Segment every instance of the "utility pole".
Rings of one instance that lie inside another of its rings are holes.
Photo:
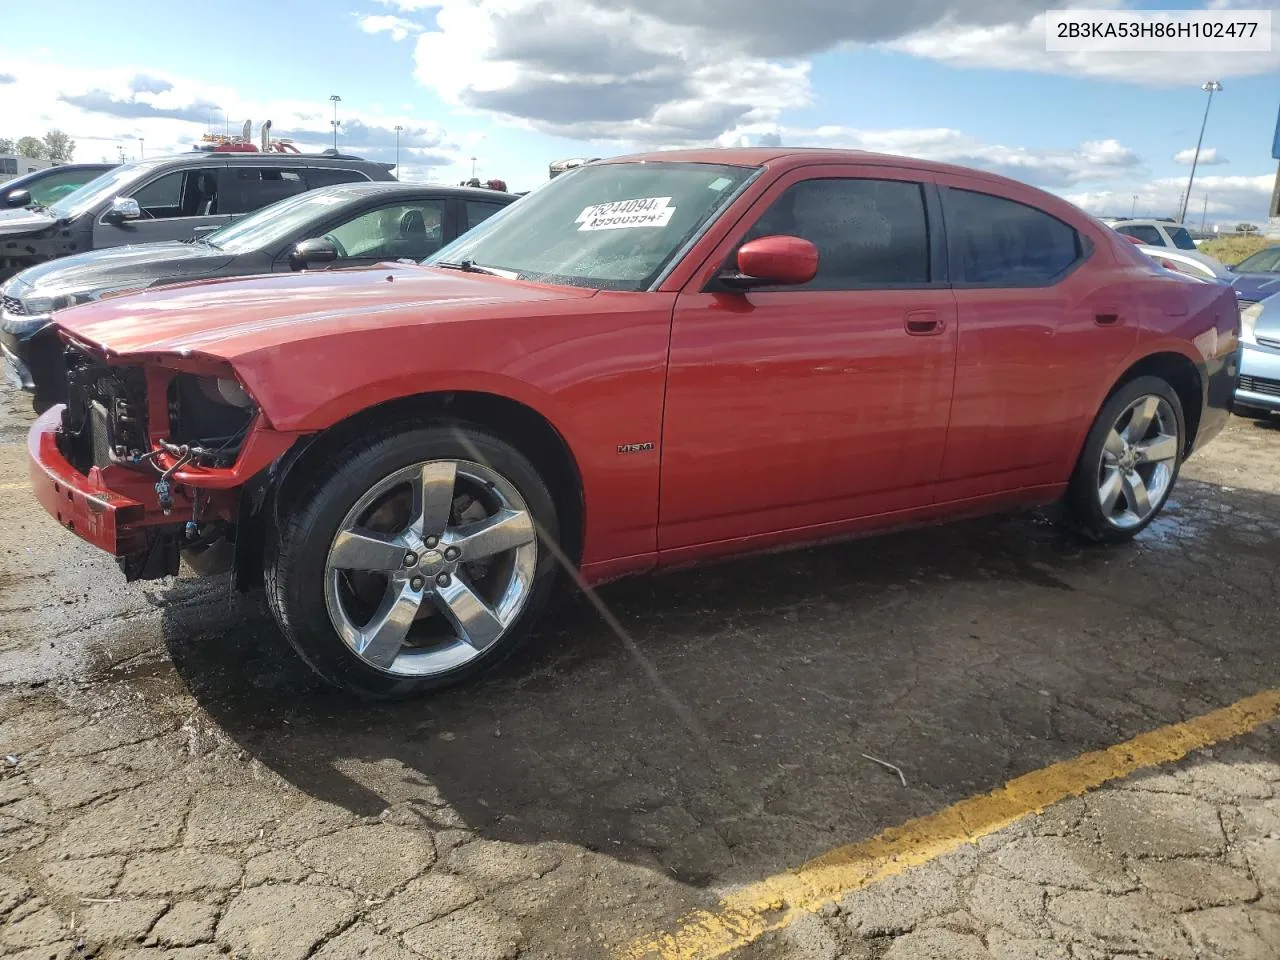
[[[145,159],[145,139],[140,137],[139,139],[140,159]]]
[[[400,134],[403,128],[402,125],[397,124],[394,128],[396,132],[396,176],[399,177],[400,172],[399,168],[400,152]]]
[[[328,98],[333,102],[333,119],[331,122],[333,129],[333,147],[335,154],[338,149],[338,132],[340,124],[337,113],[338,109],[338,103],[341,102],[341,97],[337,95],[332,95]]]
[[[1178,218],[1178,222],[1182,222],[1185,218],[1186,208],[1191,192],[1208,116],[1212,101],[1213,94],[1222,90],[1222,84],[1214,79],[1201,84],[1201,89],[1208,93],[1205,110],[1192,164],[1187,190],[1182,201]]]
[[[473,156],[470,158],[472,163],[471,174],[471,178],[475,180],[476,170],[476,163],[477,157]]]
[[[1136,209],[1136,203],[1139,198],[1139,194],[1133,194],[1132,196],[1131,211],[1130,218],[1133,219],[1135,215]]]
[[[1206,219],[1207,219],[1207,214],[1208,194],[1206,193],[1204,198],[1204,202],[1202,212],[1201,232],[1204,232]]]

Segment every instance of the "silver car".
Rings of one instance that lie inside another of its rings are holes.
[[[1280,412],[1280,293],[1256,302],[1241,301],[1241,364],[1235,397],[1234,412],[1238,415],[1262,420],[1274,412]]]

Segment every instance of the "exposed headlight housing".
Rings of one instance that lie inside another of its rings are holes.
[[[1263,312],[1263,301],[1258,301],[1240,310],[1241,326],[1241,338],[1242,342],[1253,344],[1257,343],[1255,332],[1257,322]]]

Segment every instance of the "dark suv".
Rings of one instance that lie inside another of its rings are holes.
[[[322,186],[350,182],[395,180],[388,164],[329,154],[217,153],[194,151],[184,154],[145,159],[117,166],[47,207],[38,205],[22,209],[0,210],[0,281],[29,266],[73,253],[122,245],[193,238],[288,196]]]

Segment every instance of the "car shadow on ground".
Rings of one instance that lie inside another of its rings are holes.
[[[1240,490],[1225,508],[1217,488],[1185,481],[1167,514],[1134,545],[1113,549],[1082,546],[1038,517],[1021,514],[615,582],[599,592],[630,636],[626,643],[607,628],[583,596],[556,600],[539,635],[495,673],[462,687],[409,703],[359,705],[321,688],[297,661],[254,596],[228,602],[226,583],[180,582],[167,595],[163,631],[177,674],[222,730],[247,752],[307,794],[369,817],[396,803],[414,810],[433,828],[463,825],[485,837],[523,843],[560,840],[667,871],[686,884],[752,879],[997,785],[1009,777],[1226,703],[1280,682],[1270,629],[1276,568],[1275,498]],[[895,773],[864,755],[900,766],[906,786]]]

